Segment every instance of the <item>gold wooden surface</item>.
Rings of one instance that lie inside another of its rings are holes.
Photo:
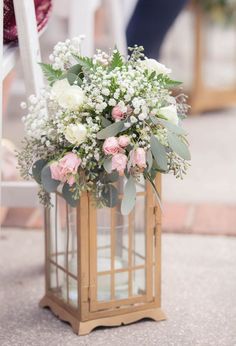
[[[54,314],[62,320],[70,323],[74,332],[79,335],[84,335],[88,334],[95,328],[99,326],[115,326],[126,325],[140,320],[145,318],[149,318],[157,321],[161,321],[166,319],[164,312],[160,308],[148,309],[140,311],[125,313],[115,316],[111,317],[103,317],[83,322],[74,317],[70,312],[64,310],[60,305],[56,303],[48,297],[45,297],[41,300],[40,305],[42,307],[49,307]]]

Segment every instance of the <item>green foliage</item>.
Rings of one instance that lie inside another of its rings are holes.
[[[51,64],[39,63],[39,64],[41,67],[44,74],[50,85],[51,86],[58,80],[62,77],[63,73],[61,70],[57,70],[53,69],[52,65]]]
[[[62,191],[63,198],[65,199],[70,206],[75,207],[77,206],[79,200],[74,198],[74,194],[73,189],[74,191],[75,185],[74,187],[75,183],[72,187],[67,183],[66,182],[63,186]]]
[[[151,150],[157,164],[160,169],[164,171],[167,171],[167,157],[166,153],[165,148],[158,140],[153,134],[151,137],[150,143],[151,145]]]
[[[111,169],[112,165],[111,158],[105,158],[104,161],[103,166],[105,170],[107,173],[111,173],[112,169],[112,167]]]
[[[109,68],[111,70],[115,69],[117,67],[122,67],[124,63],[123,60],[122,56],[118,50],[115,50],[113,53],[111,62]]]
[[[83,74],[81,65],[80,64],[76,64],[69,69],[65,75],[65,79],[66,77],[70,85],[76,84],[80,86],[82,83]]]
[[[177,87],[182,84],[182,82],[170,79],[168,76],[164,75],[161,74],[159,78],[162,80],[162,87],[165,88],[170,89],[168,88],[173,88]]]
[[[124,124],[125,121],[123,120],[121,121],[115,122],[103,129],[97,133],[97,139],[105,139],[112,136],[116,136],[117,134],[123,130]]]
[[[111,184],[105,184],[102,190],[102,195],[104,203],[107,207],[112,208],[117,204],[118,200],[118,192],[116,188]]]
[[[191,156],[188,148],[186,144],[182,141],[180,137],[173,133],[169,132],[168,133],[168,141],[171,148],[175,153],[185,160],[190,160],[191,158]]]
[[[153,180],[154,180],[150,174],[146,172],[145,171],[144,176],[145,178],[150,181],[152,187],[154,191],[160,207],[162,211],[161,197],[157,189]]]
[[[59,187],[60,182],[61,181],[59,181],[52,179],[51,175],[51,171],[49,166],[47,165],[42,169],[41,176],[41,182],[43,187],[45,191],[49,193],[56,192],[58,185]]]
[[[182,128],[166,120],[162,119],[158,119],[158,122],[161,124],[171,132],[172,132],[179,135],[186,135],[186,131]]]
[[[121,207],[121,213],[124,215],[128,215],[134,207],[135,206],[136,198],[136,188],[134,179],[132,175],[130,175],[125,185],[124,192],[124,196],[122,200]]]
[[[103,116],[99,117],[101,118],[101,121],[102,125],[104,128],[110,125],[111,125],[111,121],[107,119]]]
[[[114,170],[115,171],[111,171],[113,172],[107,174],[107,172],[103,172],[100,176],[100,179],[102,183],[106,184],[108,183],[112,183],[116,182],[119,178],[119,176],[118,172]]]
[[[91,69],[95,68],[94,67],[94,64],[92,58],[79,56],[75,55],[74,56],[74,57],[78,63],[81,67],[84,73],[89,73]]]
[[[153,159],[151,150],[148,150],[147,153],[147,159],[148,167],[148,171],[150,171],[153,165]]]
[[[45,166],[47,164],[47,160],[43,159],[41,159],[37,161],[33,164],[32,169],[32,175],[35,180],[38,184],[41,184],[41,174],[42,170]]]

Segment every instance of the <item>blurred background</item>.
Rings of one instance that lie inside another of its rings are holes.
[[[183,181],[178,181],[172,176],[163,176],[163,187],[162,191],[164,207],[163,220],[163,232],[236,235],[236,162],[235,158],[236,138],[236,14],[236,1],[199,1],[191,2],[180,0],[174,2],[149,0],[143,1],[130,0],[121,2],[117,8],[112,8],[108,1],[94,1],[92,14],[94,22],[93,29],[89,28],[87,35],[93,35],[93,42],[87,37],[90,46],[86,46],[87,51],[97,48],[108,49],[114,44],[111,32],[115,28],[118,39],[121,45],[137,43],[146,47],[146,53],[149,57],[156,58],[172,69],[174,78],[183,81],[183,92],[189,96],[190,114],[184,125],[189,133],[189,139],[192,156],[192,164],[187,175]],[[20,180],[13,149],[20,148],[24,132],[21,118],[24,113],[19,104],[26,99],[26,93],[20,57],[16,64],[9,72],[3,82],[3,157],[1,170],[3,182]],[[55,44],[77,34],[82,34],[81,29],[82,24],[75,22],[73,12],[80,13],[79,2],[55,0],[53,1],[35,1],[36,11],[38,6],[41,11],[41,19],[40,45],[42,60],[48,63],[48,57]],[[42,229],[42,210],[28,205],[21,208],[20,203],[17,207],[1,206],[1,222],[3,227],[13,227],[28,229]],[[5,40],[9,46],[15,39],[10,30],[4,30]],[[6,1],[4,10],[7,14],[7,7],[11,2]],[[116,10],[113,20],[109,20],[113,10]],[[78,8],[69,8],[72,4]],[[85,11],[84,6],[82,10],[84,15]]]

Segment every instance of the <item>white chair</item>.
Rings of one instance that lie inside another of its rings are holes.
[[[31,94],[38,94],[40,89],[43,87],[43,78],[40,67],[38,63],[41,59],[35,12],[34,4],[33,0],[14,0],[14,6],[18,33],[19,49],[10,44],[8,45],[3,45],[3,0],[0,0],[1,15],[1,44],[0,53],[2,66],[1,73],[1,99],[0,103],[1,109],[0,134],[0,142],[2,138],[2,84],[4,79],[13,68],[19,56],[20,57],[23,68],[26,91],[27,97]],[[9,181],[5,182],[1,182],[1,204],[6,207],[31,207],[38,206],[37,193],[37,186],[35,182]]]

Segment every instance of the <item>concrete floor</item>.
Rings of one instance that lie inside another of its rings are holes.
[[[82,345],[97,346],[101,345],[126,346],[138,345],[183,346],[236,346],[236,273],[235,269],[236,259],[236,238],[202,236],[192,235],[176,235],[164,234],[163,241],[163,307],[168,317],[167,321],[161,322],[143,321],[127,326],[112,328],[99,328],[87,336],[79,337],[74,334],[68,324],[61,322],[48,310],[40,309],[37,304],[43,293],[44,288],[43,271],[43,232],[12,230],[2,231],[0,238],[0,252],[1,256],[0,269],[0,299],[1,303],[0,314],[0,346],[21,346],[35,345],[65,346]]]
[[[236,108],[226,110],[222,110],[218,112],[207,113],[197,117],[192,116],[184,121],[184,126],[189,134],[188,136],[192,158],[191,166],[183,181],[176,180],[172,175],[163,176],[163,196],[164,200],[169,202],[192,203],[218,203],[236,205],[236,186],[235,182],[236,170],[235,150],[236,146]]]

